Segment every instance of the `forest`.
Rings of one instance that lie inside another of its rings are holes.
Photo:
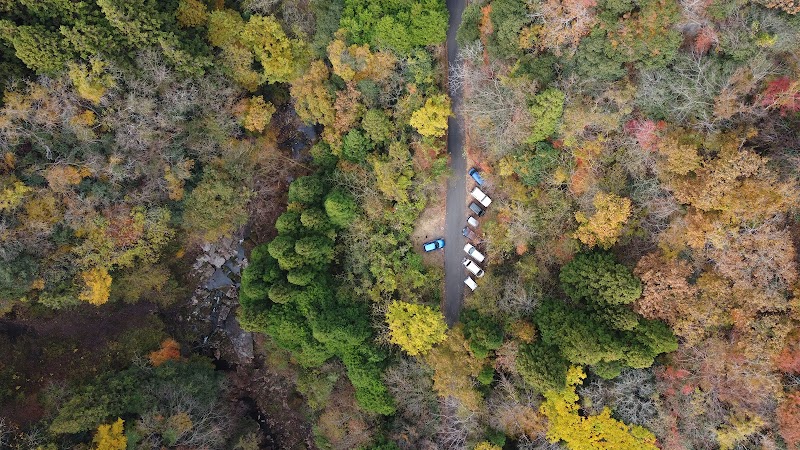
[[[0,450],[226,449],[418,450],[800,450],[800,285],[796,247],[800,242],[800,0],[460,0],[394,0],[0,0]],[[421,246],[444,219],[452,160],[448,150],[448,123],[463,122],[466,160],[481,173],[493,201],[476,231],[485,274],[464,296],[460,318],[450,327],[444,317],[446,260]],[[447,33],[456,34],[457,61],[448,63]]]

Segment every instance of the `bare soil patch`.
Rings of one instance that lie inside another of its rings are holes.
[[[415,228],[411,236],[413,246],[415,250],[423,256],[423,260],[426,265],[443,267],[444,261],[444,250],[439,250],[425,253],[421,246],[426,242],[439,238],[444,238],[445,230],[445,206],[446,202],[444,194],[435,201],[429,203],[417,219]]]

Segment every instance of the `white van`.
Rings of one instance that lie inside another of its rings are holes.
[[[468,276],[464,281],[465,286],[466,285],[473,291],[477,288],[477,284],[476,283],[472,278]]]
[[[491,204],[492,200],[482,191],[478,187],[474,187],[470,194],[479,202],[485,207],[487,207]]]
[[[469,216],[467,219],[467,223],[474,228],[478,228],[479,224],[477,220],[472,216]]]
[[[484,262],[485,256],[480,253],[472,244],[467,243],[464,247],[464,251],[476,261],[480,263]]]
[[[468,270],[478,278],[484,277],[484,271],[474,262],[468,258],[464,258],[462,263],[467,270]]]

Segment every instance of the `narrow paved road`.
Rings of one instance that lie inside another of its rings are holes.
[[[461,231],[466,221],[466,160],[463,147],[464,141],[463,120],[458,112],[462,101],[460,89],[451,88],[449,93],[452,103],[452,110],[457,114],[448,120],[448,128],[447,145],[450,158],[452,172],[448,180],[445,233],[445,285],[444,312],[447,323],[451,326],[458,321],[463,302],[465,271],[462,265],[464,240]],[[447,0],[447,7],[449,11],[449,25],[447,33],[447,46],[448,66],[453,67],[457,62],[458,49],[455,39],[465,5],[465,0]]]

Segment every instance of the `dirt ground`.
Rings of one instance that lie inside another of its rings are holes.
[[[425,253],[422,248],[423,243],[439,238],[444,238],[445,226],[445,195],[439,196],[439,201],[430,203],[422,212],[416,223],[416,226],[411,236],[414,249],[423,256],[423,260],[426,265],[443,267],[444,261],[444,252],[441,250]]]

